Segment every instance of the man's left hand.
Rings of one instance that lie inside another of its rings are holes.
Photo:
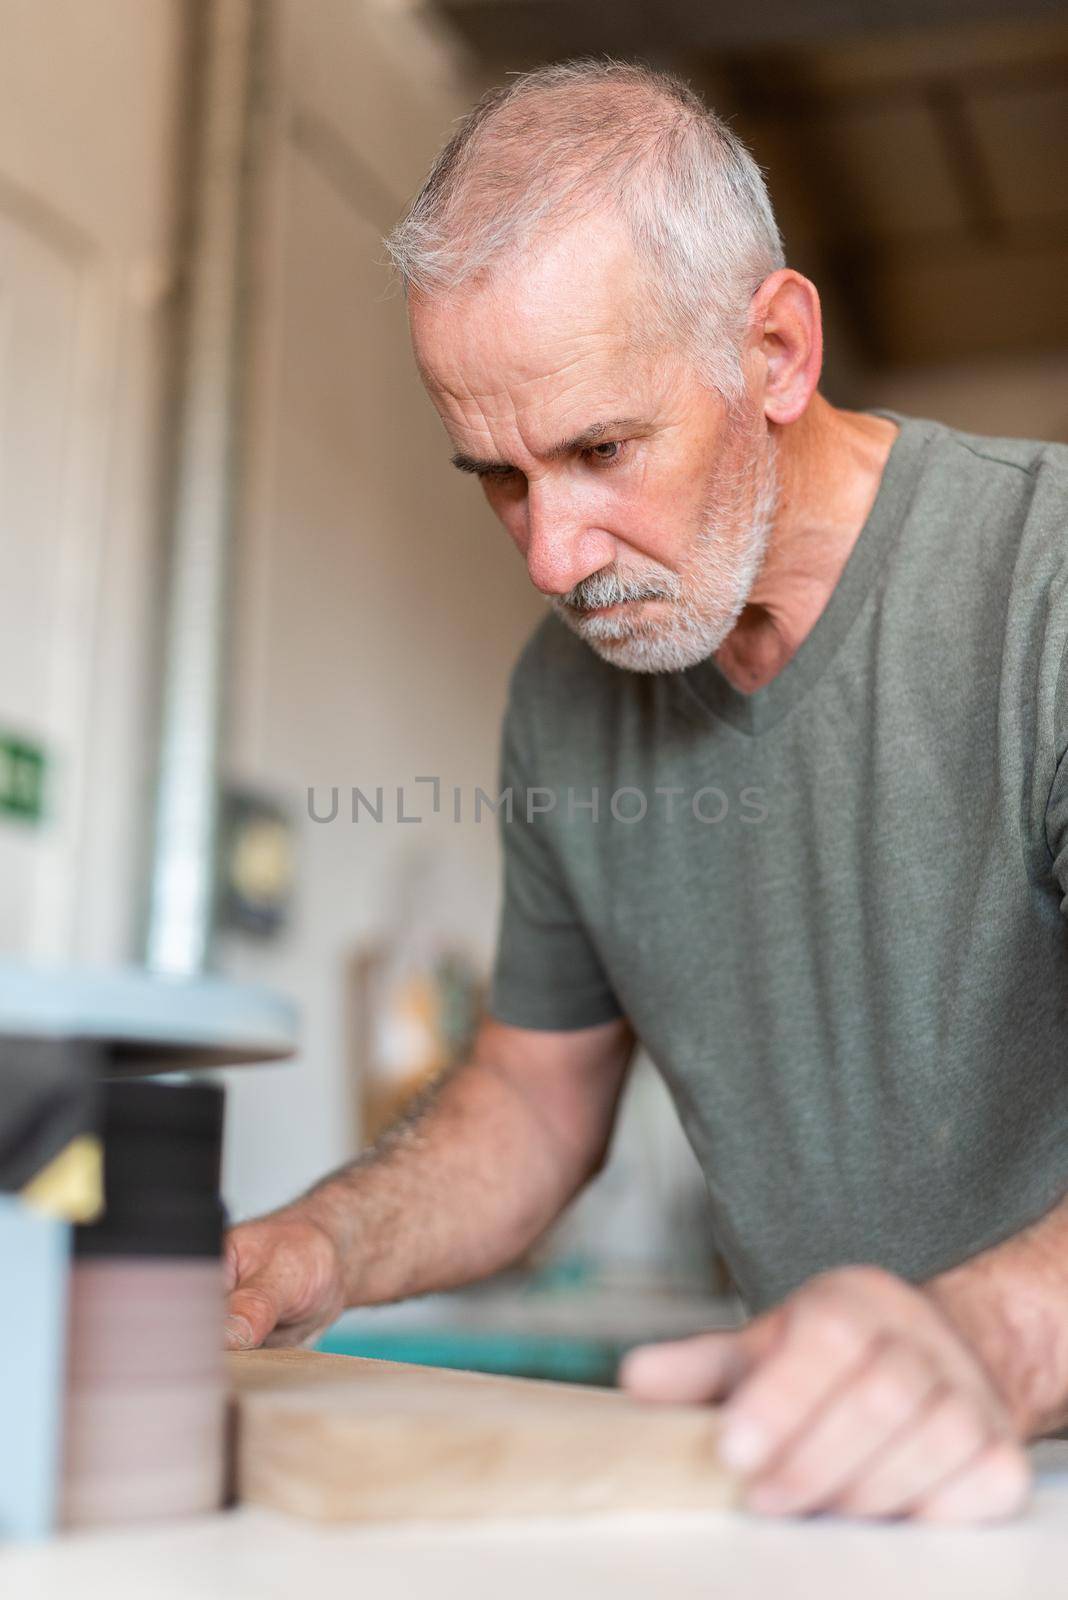
[[[1012,1516],[1026,1504],[1030,1480],[1029,1463],[1003,1400],[979,1359],[930,1294],[878,1268],[849,1266],[813,1278],[777,1307],[739,1329],[633,1350],[623,1362],[619,1381],[636,1398],[673,1402],[723,1401],[722,1458],[746,1480],[746,1507],[761,1514],[792,1515],[824,1511],[869,1518],[905,1516],[937,1521],[980,1521]]]

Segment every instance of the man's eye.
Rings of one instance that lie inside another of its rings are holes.
[[[588,458],[600,464],[613,464],[619,460],[623,452],[624,447],[621,441],[605,441],[589,447],[584,453]]]

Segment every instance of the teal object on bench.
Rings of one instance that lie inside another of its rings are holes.
[[[6,1304],[18,1310],[0,1318],[0,1416],[4,1421],[0,1442],[0,1538],[44,1538],[55,1525],[60,1459],[70,1225],[42,1215],[12,1196],[0,1194],[0,1261]]]
[[[456,1369],[588,1384],[611,1385],[624,1347],[613,1341],[506,1333],[465,1329],[374,1330],[333,1328],[319,1339],[316,1348],[324,1352]]]

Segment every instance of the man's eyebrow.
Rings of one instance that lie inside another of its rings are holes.
[[[633,417],[594,422],[577,434],[552,446],[544,452],[546,459],[554,460],[592,446],[600,442],[607,442],[620,433],[644,428],[648,426]],[[473,457],[458,451],[451,458],[453,466],[462,471],[487,476],[502,476],[516,469],[506,461]]]
[[[475,458],[457,451],[451,458],[452,465],[462,472],[484,475],[504,475],[514,470],[507,462]]]
[[[620,433],[630,431],[643,426],[637,419],[627,418],[619,418],[606,421],[593,423],[576,435],[553,446],[546,453],[547,458],[556,459],[604,441],[609,441]]]

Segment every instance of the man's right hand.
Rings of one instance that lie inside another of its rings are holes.
[[[295,1208],[239,1225],[228,1232],[225,1245],[226,1286],[229,1294],[224,1338],[228,1349],[247,1350],[261,1345],[296,1346],[308,1342],[337,1318],[343,1308],[342,1276],[337,1247],[325,1228]]]
[[[599,1168],[604,1157],[635,1040],[624,1018],[573,1031],[522,1029],[486,1017],[466,1062],[442,1078],[434,1096],[414,1120],[401,1123],[393,1135],[289,1205],[231,1230],[226,1241],[228,1304],[226,1343],[233,1349],[306,1344],[329,1325],[347,1305],[377,1305],[460,1286],[507,1267],[523,1255]]]

